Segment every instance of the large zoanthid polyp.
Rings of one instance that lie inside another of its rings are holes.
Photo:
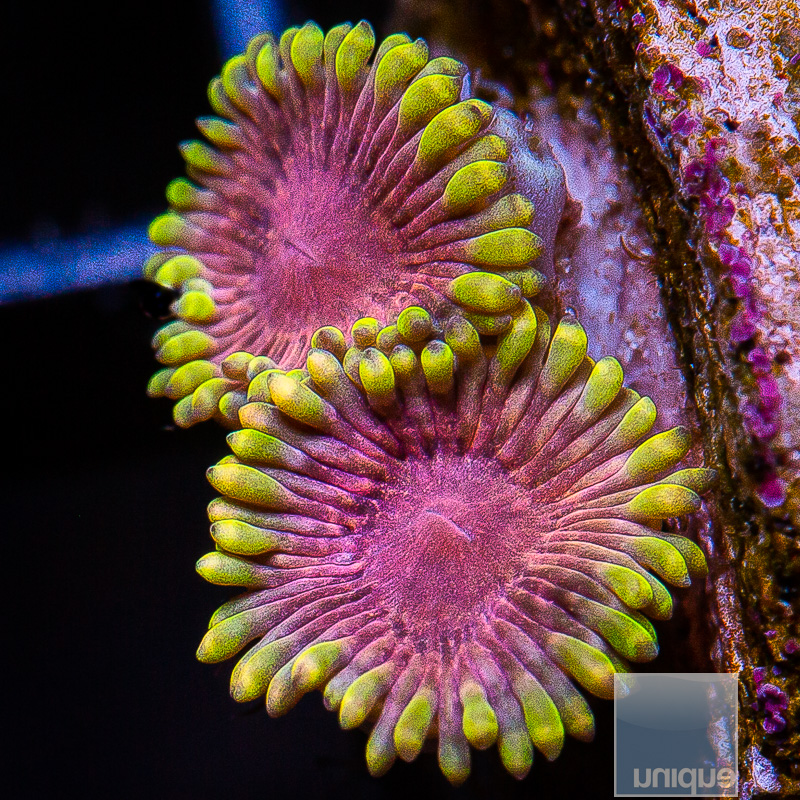
[[[474,97],[467,66],[449,57],[430,58],[425,41],[394,33],[377,46],[369,23],[337,26],[325,34],[313,23],[287,30],[277,42],[268,34],[254,38],[243,55],[232,58],[209,87],[209,98],[217,117],[200,119],[197,125],[210,144],[194,141],[181,145],[190,180],[176,179],[166,189],[171,210],[151,223],[150,238],[163,249],[145,267],[146,276],[178,292],[172,309],[177,319],[160,330],[153,341],[157,357],[165,366],[150,382],[149,393],[176,399],[175,420],[185,426],[214,415],[236,423],[236,403],[219,401],[228,387],[219,363],[231,353],[244,351],[269,357],[287,368],[302,362],[313,330],[326,323],[348,328],[353,319],[420,302],[442,314],[457,307],[490,323],[496,311],[474,298],[465,300],[452,286],[452,280],[477,269],[502,273],[519,296],[533,296],[542,282],[534,263],[546,270],[552,263],[554,238],[565,200],[563,173],[548,148],[513,114]]]
[[[228,435],[233,453],[208,471],[209,481],[222,494],[208,508],[217,549],[199,561],[199,573],[214,583],[244,587],[246,592],[218,609],[197,654],[205,662],[221,662],[251,645],[232,672],[231,693],[240,702],[264,695],[270,715],[284,714],[309,690],[319,689],[345,729],[370,725],[366,763],[375,776],[384,773],[398,757],[412,761],[428,739],[436,740],[441,769],[453,784],[465,780],[470,770],[470,745],[482,749],[497,743],[504,766],[519,779],[531,768],[534,748],[553,760],[568,734],[587,741],[593,737],[593,715],[574,683],[603,698],[613,696],[613,674],[657,655],[656,635],[650,620],[670,617],[672,600],[662,581],[682,587],[707,571],[703,554],[690,539],[664,531],[662,522],[696,512],[715,474],[706,468],[675,469],[690,449],[690,436],[682,427],[647,436],[657,420],[653,401],[623,386],[623,372],[615,358],[589,359],[585,331],[573,316],[564,317],[553,329],[546,314],[523,299],[507,310],[508,321],[499,335],[482,334],[464,316],[454,315],[441,327],[423,307],[407,307],[390,326],[368,317],[355,322],[348,340],[335,326],[314,333],[304,369],[285,372],[254,358],[246,403],[239,409],[242,428]],[[503,301],[496,276],[489,273],[469,279],[487,303]]]

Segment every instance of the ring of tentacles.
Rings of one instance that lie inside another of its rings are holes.
[[[545,145],[532,138],[516,115],[472,97],[467,67],[447,56],[430,60],[426,43],[397,33],[376,47],[373,29],[364,21],[323,32],[313,23],[287,30],[277,44],[269,34],[253,38],[245,54],[231,59],[208,89],[216,117],[199,119],[198,126],[211,145],[195,141],[181,145],[189,178],[172,181],[166,192],[172,210],[151,223],[150,238],[163,249],[146,264],[145,276],[179,293],[171,309],[178,319],[164,326],[153,339],[157,358],[166,366],[151,379],[149,393],[178,400],[174,419],[183,426],[214,416],[237,424],[237,407],[219,364],[230,353],[245,351],[269,357],[288,368],[302,362],[312,333],[322,324],[348,326],[355,319],[418,303],[434,310],[460,308],[479,327],[493,327],[498,312],[468,293],[455,279],[478,269],[501,273],[518,297],[535,295],[543,279],[532,263],[544,253],[548,260],[564,200],[563,173]]]
[[[518,778],[528,773],[536,747],[550,760],[559,754],[566,734],[585,740],[593,737],[593,715],[574,683],[601,697],[613,696],[613,673],[657,655],[656,635],[648,618],[668,619],[673,603],[662,581],[681,587],[705,573],[704,556],[691,540],[662,531],[662,521],[695,512],[715,473],[704,468],[675,469],[690,447],[688,432],[678,427],[646,438],[657,417],[653,401],[623,386],[623,371],[615,358],[589,359],[585,331],[573,317],[562,318],[553,331],[545,313],[522,300],[500,336],[482,336],[463,316],[454,316],[441,329],[425,309],[410,306],[389,326],[367,317],[352,325],[350,345],[339,330],[329,326],[314,333],[305,368],[284,372],[255,357],[246,402],[240,410],[242,429],[228,435],[232,454],[208,471],[209,482],[223,495],[208,508],[217,549],[200,560],[198,570],[210,582],[245,587],[247,592],[218,609],[197,654],[205,662],[221,661],[251,645],[232,672],[233,698],[243,702],[265,694],[269,714],[284,714],[308,690],[323,689],[325,706],[338,712],[342,728],[371,725],[366,751],[368,768],[378,776],[398,757],[412,761],[428,739],[436,740],[441,769],[452,783],[462,782],[470,771],[470,745],[483,749],[497,742],[503,765]]]

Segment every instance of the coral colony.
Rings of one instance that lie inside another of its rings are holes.
[[[505,768],[520,779],[530,770],[534,747],[553,760],[568,734],[587,741],[593,734],[593,715],[575,684],[600,697],[612,697],[614,673],[657,656],[656,634],[648,618],[669,619],[673,602],[663,582],[682,587],[706,572],[704,555],[690,539],[662,531],[662,521],[696,512],[715,475],[710,469],[676,468],[691,447],[689,434],[681,427],[646,437],[656,422],[655,404],[626,387],[618,360],[587,358],[587,334],[573,315],[554,323],[530,301],[543,287],[557,225],[566,198],[562,172],[545,146],[533,143],[515,116],[472,97],[466,66],[450,58],[429,59],[425,42],[394,34],[376,48],[371,26],[364,22],[322,32],[315,24],[253,39],[245,55],[231,58],[208,92],[219,118],[200,119],[199,127],[215,147],[195,142],[182,147],[194,185],[180,178],[167,188],[172,210],[151,225],[151,238],[165,249],[146,266],[147,276],[178,291],[174,321],[157,333],[154,344],[164,368],[151,380],[150,393],[175,399],[174,418],[183,426],[214,417],[237,429],[227,437],[233,452],[209,470],[208,479],[221,496],[208,507],[216,550],[200,560],[197,570],[210,582],[246,589],[216,612],[197,655],[204,662],[224,661],[249,646],[232,673],[231,694],[239,702],[265,695],[269,715],[285,714],[306,692],[319,688],[344,729],[368,725],[367,766],[379,776],[399,757],[410,762],[433,739],[443,774],[456,785],[470,774],[470,749],[497,745]]]

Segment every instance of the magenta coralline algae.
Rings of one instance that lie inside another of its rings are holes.
[[[645,25],[634,25],[638,69],[651,80],[642,105],[648,135],[659,158],[671,173],[680,199],[691,212],[693,246],[704,269],[703,294],[710,306],[706,309],[721,343],[720,364],[711,366],[731,387],[738,418],[731,424],[742,432],[728,438],[737,480],[746,477],[764,508],[777,518],[787,515],[797,522],[800,505],[800,428],[797,423],[798,349],[798,215],[798,159],[800,148],[792,107],[797,95],[796,50],[797,34],[791,9],[766,8],[754,15],[751,10],[732,6],[707,7],[700,16],[685,17],[678,3],[649,4]]]
[[[683,171],[684,188],[687,195],[699,198],[698,216],[709,242],[715,248],[731,293],[738,300],[738,308],[728,327],[728,336],[733,347],[743,347],[749,350],[747,357],[755,378],[755,386],[750,398],[743,402],[741,412],[746,428],[752,439],[760,458],[759,497],[767,507],[779,507],[786,499],[785,483],[778,477],[776,455],[769,445],[776,436],[782,400],[777,382],[772,375],[772,364],[761,347],[753,346],[763,309],[754,291],[752,260],[743,247],[724,241],[723,236],[733,220],[736,209],[730,182],[723,174],[722,166],[726,145],[725,140],[712,138],[705,143],[703,155],[689,162]],[[682,132],[688,136],[696,127],[684,111],[674,119],[673,126],[679,123]],[[656,76],[652,84],[655,92]]]
[[[689,539],[662,531],[663,520],[697,512],[714,472],[700,468],[675,469],[692,444],[686,430],[677,427],[641,441],[656,422],[653,402],[624,387],[622,370],[615,358],[588,359],[586,334],[573,316],[564,317],[553,330],[545,313],[520,298],[508,311],[511,322],[498,336],[483,336],[461,315],[440,326],[424,308],[408,307],[387,327],[368,317],[353,324],[350,345],[334,326],[315,333],[304,368],[285,372],[259,363],[240,414],[243,429],[228,436],[233,453],[209,471],[209,481],[223,495],[208,508],[217,549],[197,565],[208,581],[249,590],[217,611],[197,654],[202,661],[221,662],[255,641],[234,669],[230,689],[235,700],[246,701],[264,694],[270,715],[284,714],[308,691],[319,688],[344,729],[370,724],[366,763],[374,775],[385,773],[397,756],[412,761],[428,738],[437,738],[440,766],[451,783],[463,782],[470,770],[469,745],[483,749],[497,742],[503,765],[519,779],[529,772],[535,747],[551,760],[560,753],[565,733],[585,740],[593,737],[593,714],[572,681],[602,697],[613,697],[613,674],[627,669],[625,660],[647,661],[657,656],[656,634],[646,615],[665,620],[672,613],[672,599],[660,579],[681,587],[705,573],[704,555]]]
[[[754,669],[754,681],[756,685],[756,691],[757,701],[752,704],[753,709],[764,714],[762,721],[762,726],[765,732],[769,734],[779,733],[786,728],[785,714],[789,704],[786,693],[773,683],[766,682],[767,670],[762,667]]]
[[[324,324],[349,325],[353,319],[420,302],[444,315],[458,309],[487,330],[497,326],[494,310],[460,293],[453,279],[480,270],[500,273],[524,297],[539,291],[543,279],[532,263],[544,269],[552,264],[554,239],[565,197],[563,174],[545,144],[533,139],[516,115],[472,97],[467,67],[450,57],[429,59],[427,43],[396,33],[377,46],[369,24],[339,25],[325,34],[313,23],[286,31],[277,44],[269,34],[254,38],[245,54],[231,59],[209,87],[209,99],[219,118],[202,118],[197,125],[212,145],[188,141],[181,148],[191,180],[176,179],[166,190],[172,210],[151,223],[150,237],[163,248],[146,266],[146,276],[179,292],[172,309],[178,318],[155,335],[156,356],[166,367],[154,376],[148,391],[177,400],[174,419],[183,427],[214,415],[235,425],[240,395],[230,394],[237,387],[220,363],[239,352],[268,357],[285,367],[300,363],[315,329]]]

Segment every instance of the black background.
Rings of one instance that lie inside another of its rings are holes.
[[[503,771],[496,750],[473,754],[473,775],[461,790],[451,790],[430,753],[411,764],[396,763],[387,777],[374,781],[365,770],[363,732],[342,732],[315,692],[282,720],[269,720],[260,701],[240,707],[226,694],[231,665],[205,666],[193,658],[209,616],[231,592],[205,584],[193,570],[194,561],[211,547],[204,507],[213,495],[203,471],[226,452],[222,430],[209,424],[184,432],[171,426],[170,403],[147,400],[143,389],[155,366],[148,341],[159,322],[142,311],[158,307],[140,285],[131,284],[0,307],[0,340],[3,344],[2,416],[4,423],[2,518],[5,601],[4,660],[12,673],[5,683],[6,768],[2,785],[10,797],[284,797],[397,797],[425,791],[461,797],[611,797],[612,749],[611,703],[590,701],[597,713],[598,733],[591,746],[568,739],[561,757],[550,765],[538,753],[530,777],[520,784]],[[18,2],[4,12],[2,110],[4,210],[0,218],[0,236],[6,242],[31,241],[43,236],[79,234],[161,212],[165,183],[183,171],[176,142],[196,136],[192,119],[208,112],[204,89],[221,64],[206,3],[117,0],[102,7],[69,3],[55,8]],[[290,6],[289,23],[315,18],[324,27],[368,14],[382,35],[386,4],[318,2]]]

